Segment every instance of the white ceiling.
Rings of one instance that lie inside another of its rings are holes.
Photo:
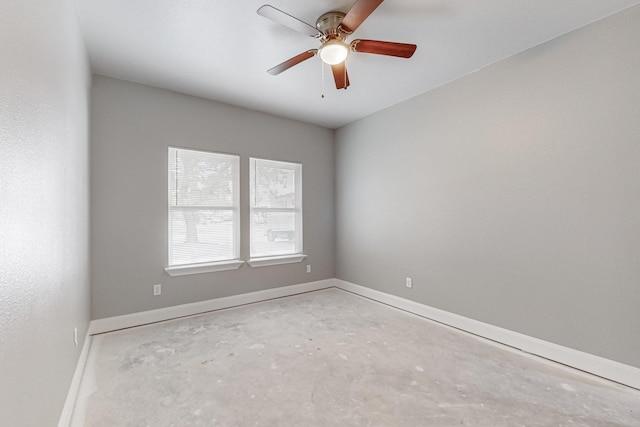
[[[90,60],[95,73],[163,88],[332,128],[336,128],[427,91],[507,57],[588,24],[640,2],[635,0],[388,0],[381,4],[349,39],[372,39],[418,44],[417,51],[411,59],[356,53],[351,55],[347,63],[351,85],[347,90],[336,91],[329,68],[325,68],[323,85],[321,61],[316,56],[276,76],[267,75],[266,70],[297,54],[319,46],[319,41],[257,15],[256,10],[266,2],[312,25],[321,14],[335,10],[347,12],[356,0],[76,0]]]

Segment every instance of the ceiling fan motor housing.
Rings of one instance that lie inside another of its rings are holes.
[[[332,11],[324,14],[317,19],[316,23],[316,27],[323,35],[321,38],[322,41],[336,39],[343,41],[347,35],[344,31],[341,30],[340,25],[345,15],[343,12]]]

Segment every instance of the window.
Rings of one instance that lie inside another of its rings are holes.
[[[286,262],[299,262],[306,256],[302,254],[302,203],[301,184],[302,164],[250,158],[250,253],[251,259],[249,263],[253,266],[267,265]]]
[[[239,156],[169,147],[169,209],[168,215],[169,237],[169,267],[165,270],[171,275],[178,275],[238,268],[242,263],[239,259]]]

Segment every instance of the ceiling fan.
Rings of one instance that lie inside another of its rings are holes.
[[[345,61],[351,51],[361,53],[366,53],[408,58],[412,56],[417,48],[416,44],[411,44],[372,40],[355,40],[347,44],[346,40],[384,0],[357,0],[347,13],[333,11],[324,14],[317,19],[315,27],[270,5],[264,5],[257,10],[258,14],[297,31],[317,39],[321,42],[320,48],[307,50],[266,71],[272,75],[276,75],[318,54],[322,62],[331,66],[337,89],[346,89],[350,83],[346,68]]]

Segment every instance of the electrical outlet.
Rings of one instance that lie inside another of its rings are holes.
[[[73,335],[74,337],[74,341],[76,348],[78,345],[78,328],[76,327],[74,327]]]
[[[153,286],[153,294],[154,296],[158,296],[161,295],[161,284],[157,284]]]
[[[306,265],[306,273],[311,273],[311,265]]]
[[[408,288],[412,288],[412,278],[408,277],[406,279],[406,287]]]

